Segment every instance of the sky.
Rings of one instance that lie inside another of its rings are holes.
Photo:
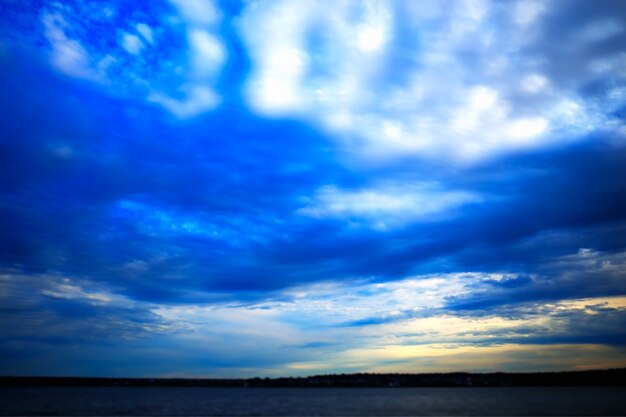
[[[0,375],[45,375],[163,377],[269,377],[361,372],[546,371],[626,367],[626,4],[621,0],[441,0],[424,2],[393,0],[260,0],[29,1],[3,0],[0,9]]]

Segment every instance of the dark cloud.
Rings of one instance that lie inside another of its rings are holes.
[[[611,146],[609,138],[592,137],[579,145],[561,150],[507,157],[460,172],[427,164],[414,168],[412,162],[358,173],[338,166],[336,150],[320,133],[297,122],[260,119],[232,106],[189,122],[166,121],[158,110],[144,104],[103,95],[101,89],[55,75],[33,54],[17,48],[4,51],[2,92],[15,100],[4,102],[3,113],[12,115],[3,126],[2,156],[3,162],[2,248],[3,264],[39,271],[56,270],[75,275],[86,274],[124,286],[135,297],[158,300],[180,299],[185,290],[211,291],[270,290],[310,281],[367,276],[385,280],[442,267],[447,270],[534,270],[550,257],[576,252],[581,246],[609,250],[622,250],[626,242],[616,233],[606,236],[623,224],[626,198],[624,148]],[[294,214],[303,204],[301,199],[323,184],[351,185],[368,183],[368,175],[409,181],[426,177],[485,195],[485,203],[466,207],[456,219],[416,224],[400,231],[347,230],[341,222],[309,219]],[[536,40],[547,56],[558,54],[544,40],[557,38],[549,23],[563,18],[558,27],[574,36],[583,21],[592,22],[620,14],[620,4],[610,4],[591,14],[583,1],[564,14],[553,10],[542,19],[542,32]],[[185,222],[212,229],[186,233]],[[540,236],[558,231],[563,237],[558,243]],[[135,211],[119,206],[121,200],[137,204]],[[584,48],[576,48],[571,53],[581,54]]]
[[[2,223],[4,264],[37,270],[57,269],[72,274],[88,273],[106,280],[111,273],[116,273],[116,280],[124,281],[122,264],[135,261],[151,263],[137,285],[145,292],[143,280],[150,280],[153,294],[161,292],[154,281],[172,274],[183,276],[181,287],[246,289],[263,271],[247,246],[259,246],[290,232],[292,212],[298,208],[300,196],[308,193],[323,181],[331,181],[347,175],[331,161],[317,133],[297,123],[262,121],[244,113],[233,114],[226,110],[190,125],[164,123],[148,109],[139,117],[136,108],[103,97],[96,91],[80,90],[80,98],[62,93],[73,88],[71,81],[56,78],[41,67],[39,76],[29,75],[27,57],[17,56],[5,70],[5,88],[10,92],[15,84],[29,84],[37,93],[36,99],[15,95],[21,99],[4,110],[14,116],[5,127],[3,184],[4,196]],[[215,229],[212,233],[176,233],[185,218]],[[120,200],[136,204],[135,209],[119,207]],[[33,129],[28,116],[35,114],[39,122]],[[82,99],[90,102],[89,111],[80,105]],[[151,262],[151,257],[166,258],[156,262]]]
[[[624,82],[619,80],[620,75],[612,71],[594,74],[591,63],[595,60],[614,57],[622,53],[626,35],[623,26],[626,8],[620,0],[608,0],[600,6],[581,0],[576,1],[548,5],[546,12],[540,21],[539,33],[534,40],[527,48],[526,53],[543,59],[542,67],[554,82],[569,87],[573,87],[581,93],[595,93],[591,85],[600,83],[606,87],[614,87],[616,82]]]
[[[229,108],[191,123],[162,122],[156,110],[103,97],[97,90],[74,89],[74,82],[56,77],[26,54],[14,53],[5,68],[3,90],[19,99],[3,110],[12,115],[5,128],[4,149],[2,239],[4,264],[38,271],[57,270],[76,275],[85,274],[126,287],[129,295],[148,300],[182,300],[184,291],[232,291],[269,290],[311,281],[369,276],[383,280],[399,278],[415,272],[429,272],[431,265],[449,270],[534,270],[551,257],[577,252],[581,246],[613,251],[623,249],[626,243],[617,230],[623,228],[626,196],[624,150],[610,146],[601,136],[569,149],[507,158],[465,170],[462,176],[445,169],[432,174],[437,180],[485,195],[485,203],[466,208],[458,218],[430,223],[417,223],[407,229],[383,233],[365,229],[347,229],[335,220],[319,221],[293,214],[302,205],[301,197],[328,183],[351,185],[364,180],[333,163],[332,148],[319,134],[295,122],[265,121]],[[419,169],[413,174],[401,165],[375,174],[390,177],[401,175],[407,182],[425,173]],[[194,222],[213,231],[184,231],[184,222]],[[17,93],[15,85],[32,85],[30,97]],[[129,201],[136,206],[120,206],[120,201]],[[33,126],[29,119],[33,114],[39,122]],[[88,112],[80,103],[91,102]]]

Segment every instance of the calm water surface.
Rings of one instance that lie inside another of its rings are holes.
[[[110,416],[114,415],[143,416],[340,416],[481,415],[577,415],[626,415],[626,388],[459,388],[410,388],[388,389],[348,388],[341,389],[243,388],[96,387],[82,388],[38,388],[0,388],[0,415],[55,415]]]

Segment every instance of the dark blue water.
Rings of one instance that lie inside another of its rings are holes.
[[[390,389],[346,388],[342,389],[288,388],[190,388],[144,387],[58,388],[37,387],[33,388],[0,388],[0,415],[55,415],[110,416],[115,415],[138,416],[342,416],[479,415],[513,416],[518,415],[626,415],[626,388],[459,388],[408,388]]]

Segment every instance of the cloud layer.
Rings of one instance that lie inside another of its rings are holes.
[[[472,163],[515,151],[548,147],[570,142],[595,130],[624,132],[623,121],[608,114],[622,104],[608,98],[620,93],[625,75],[616,68],[624,57],[621,48],[609,47],[625,39],[623,23],[609,14],[614,6],[608,4],[582,21],[582,29],[562,24],[563,33],[552,33],[554,20],[580,21],[586,6],[523,0],[510,4],[473,0],[449,3],[442,1],[426,6],[405,2],[371,1],[362,2],[340,1],[329,7],[313,1],[292,2],[281,1],[252,5],[245,10],[239,23],[253,62],[253,70],[245,91],[253,108],[267,114],[297,114],[331,131],[344,141],[356,137],[352,149],[370,158],[395,158],[409,155],[450,160],[457,163]],[[565,67],[555,67],[554,54],[569,62],[590,62],[564,80]],[[582,90],[594,83],[606,84],[593,100],[587,100]],[[561,40],[570,45],[555,51],[554,43]]]
[[[579,369],[625,366],[626,226],[625,9],[622,2],[443,1],[417,6],[411,2],[341,1],[329,4],[305,0],[231,3],[203,0],[174,0],[170,2],[39,2],[8,5],[0,18],[0,105],[0,289],[1,306],[0,374],[244,376],[370,371],[516,370]]]

